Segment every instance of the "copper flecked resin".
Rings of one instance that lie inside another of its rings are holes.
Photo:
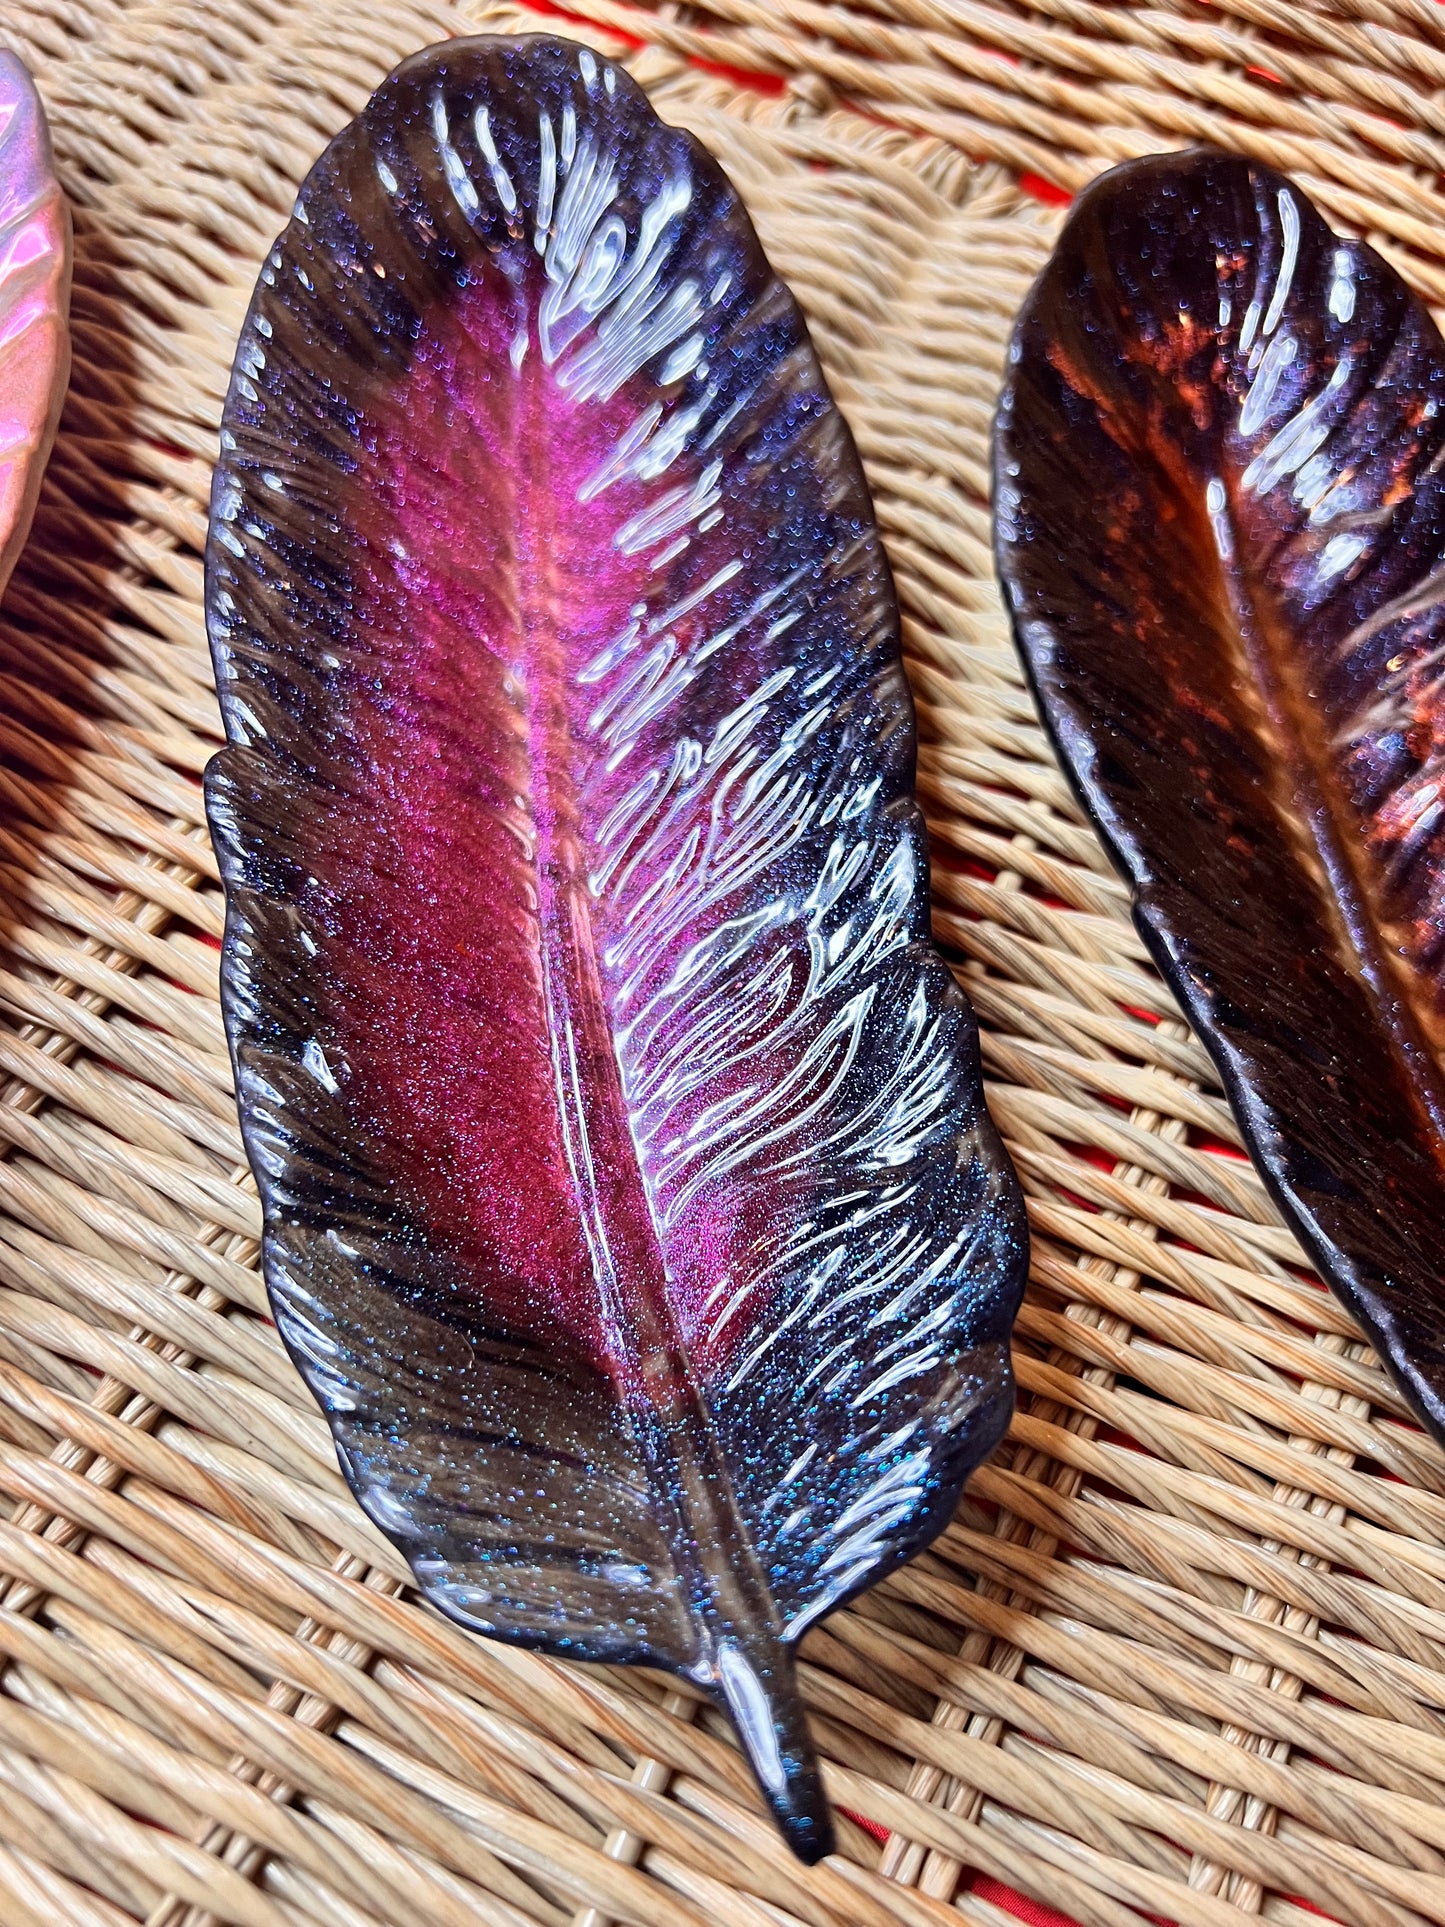
[[[68,209],[54,175],[44,114],[29,75],[16,56],[0,50],[0,592],[8,580],[28,533],[64,398],[70,359],[67,317],[70,271],[70,222]]]
[[[1008,1421],[1008,1338],[1026,1257],[1020,1197],[983,1105],[973,1017],[929,939],[926,838],[913,795],[914,734],[891,583],[859,465],[792,298],[770,270],[734,190],[694,140],[661,124],[630,79],[583,48],[544,38],[449,43],[406,62],[320,160],[260,281],[238,351],[213,499],[207,606],[228,737],[207,791],[230,906],[222,983],[247,1141],[266,1212],[265,1266],[280,1331],[329,1417],[351,1485],[439,1607],[481,1632],[582,1658],[647,1662],[688,1676],[728,1707],[779,1823],[805,1859],[827,1851],[831,1826],[792,1670],[802,1631],[920,1547],[948,1521],[964,1478]]]
[[[1138,926],[1216,1062],[1262,1176],[1313,1257],[1356,1314],[1423,1417],[1445,1438],[1445,514],[1445,345],[1424,306],[1370,247],[1335,235],[1296,185],[1268,168],[1207,151],[1132,162],[1104,177],[1081,199],[1018,322],[996,434],[997,548],[1017,635],[1061,755],[1135,894]]]

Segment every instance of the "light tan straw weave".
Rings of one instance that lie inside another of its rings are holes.
[[[258,1206],[241,1158],[215,996],[221,905],[196,779],[219,737],[200,608],[208,471],[232,344],[257,267],[310,161],[396,59],[476,18],[409,0],[19,0],[2,33],[36,71],[75,216],[74,384],[37,524],[0,622],[0,1912],[2,1927],[569,1927],[886,1927],[1000,1921],[999,1882],[1097,1927],[1156,1918],[1217,1927],[1250,1913],[1305,1927],[1312,1906],[1356,1927],[1445,1920],[1445,1462],[1283,1230],[1246,1161],[1210,1066],[1146,962],[1116,883],[1052,762],[1012,656],[989,567],[987,437],[1005,331],[1060,219],[1039,184],[1072,189],[1113,159],[1208,137],[1290,169],[1337,223],[1366,232],[1432,300],[1445,299],[1445,13],[1429,0],[1175,2],[725,0],[652,14],[591,0],[573,29],[616,53],[725,161],[803,305],[866,460],[898,580],[923,738],[921,776],[937,839],[936,920],[980,1012],[993,1106],[1030,1193],[1037,1263],[1018,1335],[1019,1417],[937,1549],[809,1637],[803,1677],[835,1800],[874,1830],[843,1821],[840,1855],[808,1874],[775,1838],[720,1720],[661,1681],[552,1663],[464,1636],[412,1600],[399,1563],[346,1496],[320,1421],[279,1350],[255,1266]]]

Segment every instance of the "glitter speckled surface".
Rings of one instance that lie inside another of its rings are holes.
[[[972,1015],[928,939],[927,860],[892,590],[858,463],[797,314],[718,167],[685,135],[660,125],[632,83],[578,47],[542,40],[453,43],[407,62],[317,165],[258,288],[236,360],[213,502],[207,602],[228,734],[208,795],[231,908],[223,980],[247,1140],[266,1204],[266,1271],[282,1332],[331,1420],[348,1478],[438,1605],[479,1630],[583,1657],[647,1661],[691,1676],[729,1706],[772,1807],[805,1858],[826,1850],[829,1828],[789,1656],[805,1627],[928,1541],[1009,1416],[1008,1333],[1025,1269],[1021,1200],[983,1107]]]
[[[1208,151],[1135,162],[1104,177],[1079,203],[1017,326],[997,439],[997,548],[1018,637],[1062,757],[1134,890],[1139,926],[1220,1068],[1255,1160],[1316,1261],[1355,1311],[1422,1415],[1445,1438],[1445,580],[1445,346],[1429,314],[1371,248],[1335,236],[1299,189],[1272,170]]]
[[[29,75],[17,57],[0,49],[0,592],[8,579],[29,529],[64,397],[70,358],[67,317],[70,271],[70,215],[53,172],[45,117]]]

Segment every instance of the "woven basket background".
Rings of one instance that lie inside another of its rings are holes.
[[[1445,14],[1428,0],[1170,3],[728,0],[655,14],[583,0],[570,28],[617,55],[725,161],[803,305],[866,460],[897,577],[922,730],[921,783],[936,836],[935,919],[982,1019],[991,1103],[1029,1189],[1037,1263],[1018,1333],[1019,1417],[936,1549],[808,1638],[803,1679],[843,1822],[840,1855],[804,1873],[772,1834],[721,1720],[665,1681],[549,1662],[464,1636],[412,1600],[401,1565],[346,1496],[319,1419],[279,1351],[255,1266],[258,1206],[242,1160],[215,998],[221,907],[196,779],[219,737],[200,607],[208,471],[232,344],[257,267],[314,155],[398,57],[474,22],[464,8],[399,0],[25,0],[0,31],[37,73],[76,222],[73,387],[35,531],[0,621],[0,1911],[2,1927],[603,1927],[917,1927],[1000,1922],[1000,1882],[1094,1927],[1224,1927],[1246,1914],[1304,1927],[1316,1908],[1354,1927],[1445,1921],[1445,1464],[1282,1227],[1239,1148],[1212,1069],[1146,961],[1116,883],[1049,756],[1009,646],[988,559],[987,436],[1006,327],[1057,226],[1060,195],[1118,158],[1207,137],[1289,168],[1338,224],[1365,232],[1431,300],[1445,299]]]

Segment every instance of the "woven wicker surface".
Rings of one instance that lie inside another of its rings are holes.
[[[37,72],[76,226],[73,389],[34,535],[0,622],[0,1921],[7,1927],[446,1927],[645,1923],[650,1927],[872,1927],[1002,1919],[980,1872],[1100,1927],[1156,1918],[1215,1927],[1252,1913],[1304,1927],[1307,1903],[1355,1927],[1445,1918],[1445,1463],[1303,1261],[1244,1160],[1211,1068],[1145,960],[1116,883],[1050,759],[1009,647],[988,560],[987,432],[1006,327],[1060,217],[1017,185],[1017,170],[1070,188],[1116,157],[1207,134],[1291,168],[1339,221],[1369,231],[1431,296],[1445,295],[1445,16],[1416,0],[1152,7],[897,0],[863,11],[734,0],[664,17],[578,0],[657,98],[721,154],[803,304],[870,471],[897,576],[924,740],[920,776],[937,839],[936,920],[980,1012],[993,1106],[1029,1189],[1037,1255],[1018,1338],[1019,1418],[937,1548],[808,1639],[804,1680],[835,1799],[874,1830],[844,1822],[840,1855],[805,1874],[763,1820],[722,1722],[662,1680],[555,1664],[466,1637],[411,1600],[397,1559],[348,1500],[318,1418],[278,1349],[255,1267],[258,1208],[240,1153],[215,998],[221,908],[196,779],[219,736],[199,603],[209,465],[232,342],[256,269],[311,158],[399,56],[471,23],[461,9],[347,0],[55,1],[10,12],[3,35]]]

